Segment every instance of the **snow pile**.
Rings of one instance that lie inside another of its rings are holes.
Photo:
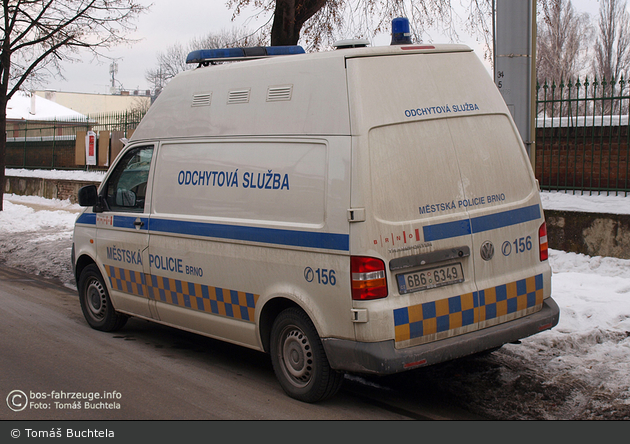
[[[47,199],[35,196],[20,196],[9,194],[4,194],[3,210],[0,214],[0,263],[38,275],[59,279],[67,285],[73,286],[71,259],[72,229],[81,207],[67,200]]]
[[[96,181],[101,182],[105,176],[105,172],[99,171],[60,170],[40,170],[18,169],[12,169],[8,168],[4,171],[6,176],[21,177],[32,177],[50,179],[66,180],[89,181]]]
[[[506,349],[533,363],[538,362],[547,386],[561,385],[568,380],[582,388],[576,391],[587,398],[574,400],[574,413],[581,409],[580,419],[600,418],[594,411],[603,406],[609,410],[611,418],[630,418],[630,287],[630,260],[602,257],[591,257],[580,254],[551,250],[550,261],[553,270],[552,285],[552,296],[560,307],[560,322],[554,329],[523,340],[521,345],[507,345]],[[560,416],[549,415],[554,419],[566,419]]]
[[[630,196],[626,197],[622,195],[612,195],[601,194],[601,195],[576,192],[576,194],[552,191],[548,192],[541,192],[541,199],[544,210],[553,210],[583,212],[611,214],[630,214]]]
[[[38,121],[47,120],[56,120],[60,121],[69,120],[86,120],[86,116],[73,110],[46,99],[37,95],[19,90],[9,101],[7,105],[7,120],[34,120]]]

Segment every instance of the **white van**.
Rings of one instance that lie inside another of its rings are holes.
[[[270,353],[276,375],[287,395],[312,403],[336,394],[345,373],[392,374],[492,349],[556,326],[560,312],[552,297],[545,222],[538,189],[527,154],[506,105],[479,58],[465,45],[407,45],[361,47],[306,54],[299,46],[198,51],[188,57],[200,67],[175,77],[160,95],[110,169],[100,188],[86,187],[78,195],[86,209],[75,222],[73,262],[82,309],[90,326],[110,332],[123,326],[130,315]],[[215,64],[228,59],[242,62]]]

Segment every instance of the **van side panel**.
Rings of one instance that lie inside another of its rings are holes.
[[[153,294],[161,321],[255,348],[261,347],[255,326],[264,305],[273,298],[281,297],[294,301],[310,315],[322,337],[354,338],[351,317],[349,265],[349,231],[346,211],[349,206],[349,137],[326,138],[244,138],[228,141],[220,139],[164,142],[159,148],[155,176],[153,210],[150,223],[149,260],[151,278],[157,291]]]
[[[240,140],[204,142],[167,142],[162,144],[160,151],[161,170],[166,176],[156,182],[155,213],[160,214],[182,214],[199,217],[210,217],[214,220],[282,224],[320,229],[324,226],[328,147],[325,140],[305,140],[269,139],[244,141]]]

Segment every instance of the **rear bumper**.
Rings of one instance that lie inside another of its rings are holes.
[[[552,298],[546,298],[541,310],[528,316],[473,332],[429,343],[397,350],[393,340],[374,343],[368,343],[330,338],[321,339],[332,368],[341,371],[386,375],[447,361],[501,346],[554,327],[559,322],[559,307]]]

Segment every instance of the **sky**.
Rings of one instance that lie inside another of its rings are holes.
[[[269,16],[263,17],[257,20],[252,17],[252,12],[245,11],[235,21],[231,21],[232,11],[227,8],[225,0],[180,0],[176,2],[164,0],[138,0],[143,5],[152,5],[147,13],[140,16],[136,23],[137,30],[128,37],[140,40],[130,47],[123,46],[112,49],[108,55],[117,60],[118,72],[116,76],[116,86],[132,91],[137,89],[141,91],[151,88],[145,78],[146,71],[156,66],[158,53],[177,43],[185,44],[194,38],[236,27],[243,27],[252,31],[263,25]],[[109,73],[111,60],[104,59],[99,61],[87,59],[83,62],[63,64],[65,80],[57,78],[51,79],[46,85],[38,86],[37,89],[49,89],[59,91],[109,94],[112,81]],[[572,0],[575,9],[596,15],[599,2],[591,0]],[[481,59],[483,57],[483,47],[472,38],[468,38],[462,33],[462,42],[472,47]],[[433,43],[449,43],[437,29],[429,32]],[[390,37],[384,34],[373,40],[372,45],[388,45]],[[460,0],[454,0],[453,5],[459,5]],[[465,5],[468,0],[461,0]]]
[[[627,411],[630,404],[630,267],[630,260],[607,257],[594,257],[551,249],[549,259],[553,271],[552,282],[552,296],[560,308],[560,322],[555,328],[522,340],[520,345],[505,344],[501,359],[508,359],[505,377],[517,377],[524,372],[521,366],[538,375],[553,391],[566,389],[575,395],[569,399],[557,404],[543,399],[537,408],[544,412],[544,419],[572,419],[579,413],[581,419],[591,419],[589,409],[594,406],[592,415],[596,419],[602,419],[596,411]],[[70,287],[75,289],[69,269],[59,277],[60,263],[69,268],[69,250],[74,222],[81,208],[69,202],[32,196],[4,194],[4,211],[0,212],[0,249],[11,251],[6,257],[7,265],[38,274],[57,276]],[[630,214],[630,198],[607,196],[578,196],[557,192],[542,192],[541,196],[544,209]],[[6,175],[101,181],[105,175],[100,172],[8,169]],[[466,378],[484,378],[484,372],[469,374]],[[483,388],[482,381],[464,381]],[[51,244],[50,252],[41,249]],[[516,368],[515,374],[510,373],[509,368]],[[512,410],[506,409],[506,415],[513,414]],[[501,408],[493,403],[489,408]]]
[[[226,0],[178,0],[177,2],[164,0],[137,0],[142,5],[151,5],[149,11],[141,15],[136,22],[137,30],[128,37],[140,40],[130,47],[124,46],[116,47],[107,55],[117,60],[118,72],[115,85],[132,91],[136,89],[145,90],[150,87],[145,78],[146,71],[156,66],[158,53],[177,43],[185,44],[194,38],[204,36],[211,32],[217,32],[237,26],[245,26],[245,17],[231,23],[232,12],[225,6]],[[69,92],[80,92],[109,94],[112,81],[109,73],[111,60],[104,59],[99,62],[89,59],[83,62],[64,64],[64,76],[67,80],[54,79],[43,88]],[[253,29],[261,25],[255,23],[247,27]]]

